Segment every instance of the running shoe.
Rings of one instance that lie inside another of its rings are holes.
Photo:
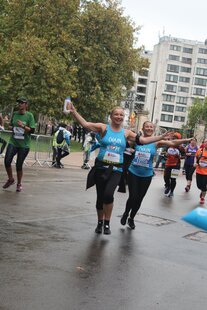
[[[104,234],[108,235],[111,234],[110,226],[108,225],[104,225]]]
[[[124,213],[122,216],[120,221],[121,225],[126,225],[127,217],[128,219],[128,214]]]
[[[103,224],[98,224],[95,230],[95,233],[100,234],[102,233],[103,229]]]
[[[166,196],[170,198],[174,196],[174,194],[171,190]]]
[[[15,180],[13,179],[10,180],[9,178],[7,181],[3,186],[4,190],[5,189],[9,187],[14,184],[15,184]]]
[[[17,192],[21,192],[22,190],[22,185],[21,184],[17,184],[16,191]]]
[[[62,168],[60,164],[56,164],[55,167],[56,168],[61,169]]]
[[[170,190],[170,188],[169,187],[165,187],[165,189],[164,194],[167,195],[168,195],[168,194]]]
[[[185,187],[185,191],[188,192],[189,192],[190,188],[190,185],[188,185]]]
[[[130,218],[128,218],[128,226],[133,230],[134,230],[136,226],[135,225],[134,220]]]

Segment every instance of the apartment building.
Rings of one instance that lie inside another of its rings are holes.
[[[200,42],[164,36],[160,39],[158,44],[154,46],[149,72],[147,86],[147,94],[144,108],[150,112],[150,119],[159,126],[169,128],[175,128],[179,129],[187,123],[188,109],[192,104],[195,98],[200,98],[202,101],[207,95],[207,42]]]
[[[134,86],[128,94],[128,97],[125,102],[125,107],[129,114],[135,111],[140,115],[145,114],[144,120],[149,119],[161,127],[180,129],[187,123],[188,109],[192,104],[195,98],[202,100],[207,96],[207,42],[201,42],[176,38],[168,36],[164,36],[159,39],[159,43],[154,46],[153,52],[145,52],[142,57],[147,57],[150,63],[150,67],[141,74],[134,73],[134,78],[135,82]]]

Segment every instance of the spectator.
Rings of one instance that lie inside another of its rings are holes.
[[[70,139],[71,133],[66,129],[67,125],[62,123],[59,126],[58,130],[55,132],[53,140],[53,167],[59,168],[63,168],[65,166],[61,163],[61,159],[69,155],[70,151],[69,147],[70,143]]]

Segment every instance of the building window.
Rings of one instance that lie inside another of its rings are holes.
[[[165,91],[170,92],[174,92],[174,94],[177,90],[177,86],[176,85],[166,84],[165,85]]]
[[[200,47],[198,52],[202,54],[207,54],[207,49],[201,48]]]
[[[198,57],[197,62],[203,64],[207,64],[207,59],[199,58]]]
[[[204,96],[205,96],[205,89],[201,88],[194,88],[193,91],[193,95]]]
[[[191,73],[191,68],[187,67],[181,67],[181,70],[179,71],[187,73]]]
[[[144,87],[138,86],[137,88],[137,92],[140,93],[146,94],[146,87]]]
[[[175,96],[173,95],[163,94],[163,101],[172,102],[176,101],[175,100]]]
[[[192,63],[192,59],[191,58],[183,57],[182,58],[182,63],[189,64],[191,65]]]
[[[187,103],[188,97],[178,96],[176,99],[176,103],[183,104],[183,105],[187,105]]]
[[[175,110],[181,112],[186,112],[186,107],[178,106],[177,105]]]
[[[179,61],[180,59],[180,57],[176,55],[169,55],[169,60]]]
[[[181,51],[181,46],[175,45],[170,45],[170,50],[179,51]]]
[[[179,73],[179,66],[175,65],[168,64],[167,69],[168,72],[172,72]]]
[[[173,113],[174,111],[174,106],[173,105],[163,104],[162,105],[162,111],[166,112],[170,112]]]
[[[196,68],[196,75],[198,75],[207,76],[207,69],[201,68]]]
[[[161,114],[161,116],[160,120],[166,122],[172,122],[173,118],[173,116],[171,115],[165,114]]]
[[[177,75],[167,74],[166,77],[166,81],[171,82],[177,83],[178,81],[178,76]]]
[[[147,85],[147,79],[139,78],[138,80],[138,84]]]
[[[179,78],[179,82],[190,83],[190,79],[191,78],[187,77],[180,76]]]
[[[183,47],[183,52],[186,53],[192,54],[193,53],[193,49],[191,48]]]
[[[196,77],[194,83],[195,85],[206,86],[207,84],[207,79],[197,78]]]
[[[179,116],[174,116],[174,121],[183,122],[185,122],[185,117]]]
[[[188,93],[189,92],[189,88],[187,87],[185,87],[179,86],[178,89],[179,92],[183,92]]]
[[[145,102],[145,95],[137,95],[136,97],[136,101],[139,102]]]

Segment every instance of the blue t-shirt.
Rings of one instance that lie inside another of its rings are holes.
[[[149,143],[151,144],[140,145],[136,145],[135,150],[135,155],[133,160],[129,168],[129,171],[137,176],[144,177],[153,176],[153,159],[156,154],[156,147],[155,143]]]
[[[126,139],[123,128],[118,132],[113,131],[109,125],[107,125],[105,135],[99,141],[100,145],[100,149],[97,158],[101,161],[107,164],[112,164],[116,165],[123,164],[123,154],[126,147]],[[122,171],[122,169],[115,167],[114,166],[114,170]]]

